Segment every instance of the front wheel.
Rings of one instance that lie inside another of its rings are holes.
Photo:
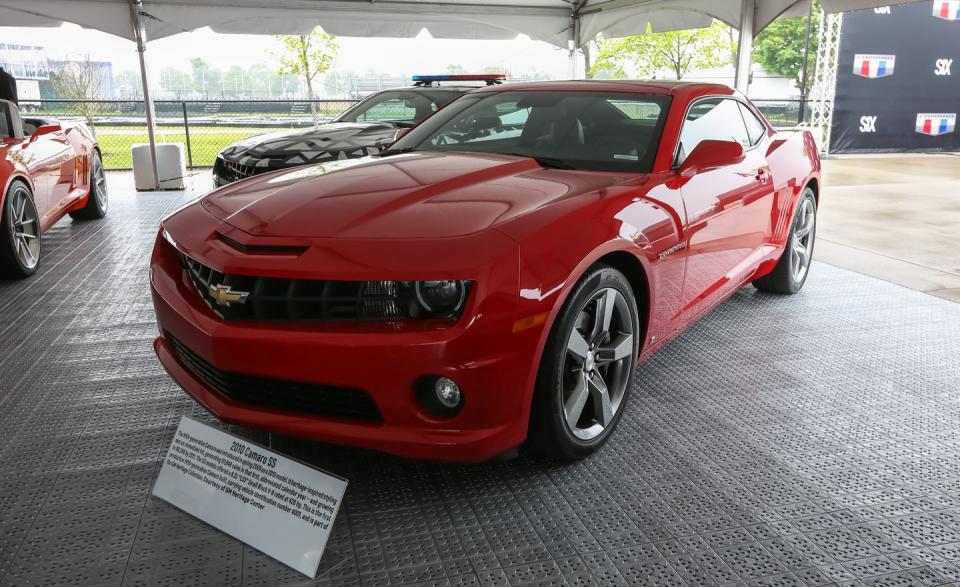
[[[795,294],[803,287],[811,266],[816,230],[816,200],[813,192],[808,186],[803,193],[797,205],[786,247],[777,264],[770,273],[754,281],[753,285],[761,291],[782,294]]]
[[[631,287],[622,273],[608,266],[599,266],[587,274],[575,287],[551,331],[540,367],[532,409],[529,442],[532,448],[547,455],[568,460],[582,459],[595,451],[608,439],[621,417],[635,371],[640,343],[637,303]]]
[[[40,259],[41,249],[41,239],[39,217],[29,187],[20,181],[14,181],[7,192],[0,222],[0,276],[7,278],[23,278],[32,275],[36,270]]]

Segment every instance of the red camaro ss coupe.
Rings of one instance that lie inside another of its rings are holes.
[[[261,175],[215,191],[163,220],[152,256],[151,285],[160,331],[154,349],[171,376],[193,397],[221,420],[284,434],[369,448],[420,458],[476,462],[512,451],[522,444],[567,460],[586,456],[607,440],[623,413],[637,364],[748,282],[763,291],[787,294],[801,290],[811,264],[821,165],[813,138],[806,132],[777,133],[741,94],[713,84],[576,81],[502,85],[470,92],[433,115],[377,157],[327,163]]]
[[[9,278],[27,277],[35,272],[41,257],[41,234],[67,214],[76,219],[97,219],[105,216],[108,202],[104,171],[98,146],[92,132],[82,123],[62,124],[57,121],[31,118],[21,119],[17,107],[9,101],[0,100],[0,230],[0,277]]]

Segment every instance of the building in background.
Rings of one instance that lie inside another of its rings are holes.
[[[33,106],[39,106],[38,101],[42,99],[52,99],[61,98],[51,83],[51,74],[71,63],[86,65],[85,61],[55,61],[47,59],[44,46],[0,43],[0,65],[17,79],[18,93],[22,108],[29,111]],[[90,65],[96,74],[102,81],[98,98],[103,99],[113,98],[113,86],[112,63],[105,61],[89,61]]]
[[[28,112],[40,108],[41,90],[40,86],[41,82],[47,82],[49,78],[49,70],[42,46],[38,46],[4,43],[0,43],[0,65],[17,80],[17,90],[20,109]]]

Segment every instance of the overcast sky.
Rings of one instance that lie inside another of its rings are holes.
[[[539,72],[561,79],[570,77],[567,51],[521,36],[511,41],[478,41],[435,39],[423,32],[415,39],[339,38],[341,49],[335,70],[363,74],[369,71],[394,74],[431,73],[445,73],[448,65],[459,64],[468,72],[477,71],[488,66],[505,66],[515,75]],[[206,28],[190,33],[184,33],[149,43],[147,53],[152,74],[156,76],[160,69],[171,66],[190,71],[190,58],[201,57],[214,66],[224,68],[234,65],[248,65],[254,63],[274,64],[275,60],[269,52],[277,46],[275,40],[270,36],[218,34]],[[93,60],[108,60],[114,62],[114,73],[126,69],[139,69],[134,43],[106,33],[83,29],[75,25],[64,25],[57,28],[22,28],[0,27],[0,38],[3,42],[44,46],[51,59],[80,58],[88,53]]]

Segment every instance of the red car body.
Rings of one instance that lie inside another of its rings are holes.
[[[0,210],[4,209],[4,199],[12,182],[18,179],[28,184],[39,215],[41,231],[46,231],[67,214],[84,208],[91,192],[90,167],[93,153],[99,150],[95,137],[84,123],[64,123],[35,119],[24,119],[27,135],[18,137],[0,137]]]
[[[820,156],[809,133],[779,134],[766,124],[763,140],[737,163],[688,175],[678,173],[673,164],[681,125],[690,102],[705,96],[742,97],[723,85],[622,82],[560,82],[508,85],[477,92],[552,90],[659,94],[673,97],[651,173],[590,172],[543,168],[533,159],[479,153],[412,153],[274,173],[222,188],[165,219],[152,258],[151,284],[160,332],[154,347],[167,371],[188,393],[221,420],[288,435],[364,447],[410,457],[462,461],[482,461],[520,446],[527,436],[533,390],[545,342],[560,309],[579,276],[600,259],[626,274],[641,301],[642,361],[746,283],[772,270],[784,249],[793,209],[807,185],[819,194]],[[332,280],[470,280],[473,284],[461,319],[454,321],[295,323],[230,322],[222,319],[200,298],[184,268],[183,255],[225,274]],[[227,399],[197,369],[260,381],[288,381],[361,389],[369,393],[383,418],[378,423],[323,417]],[[454,418],[439,420],[421,408],[414,399],[414,382],[426,373],[451,377],[464,389],[465,405]]]

